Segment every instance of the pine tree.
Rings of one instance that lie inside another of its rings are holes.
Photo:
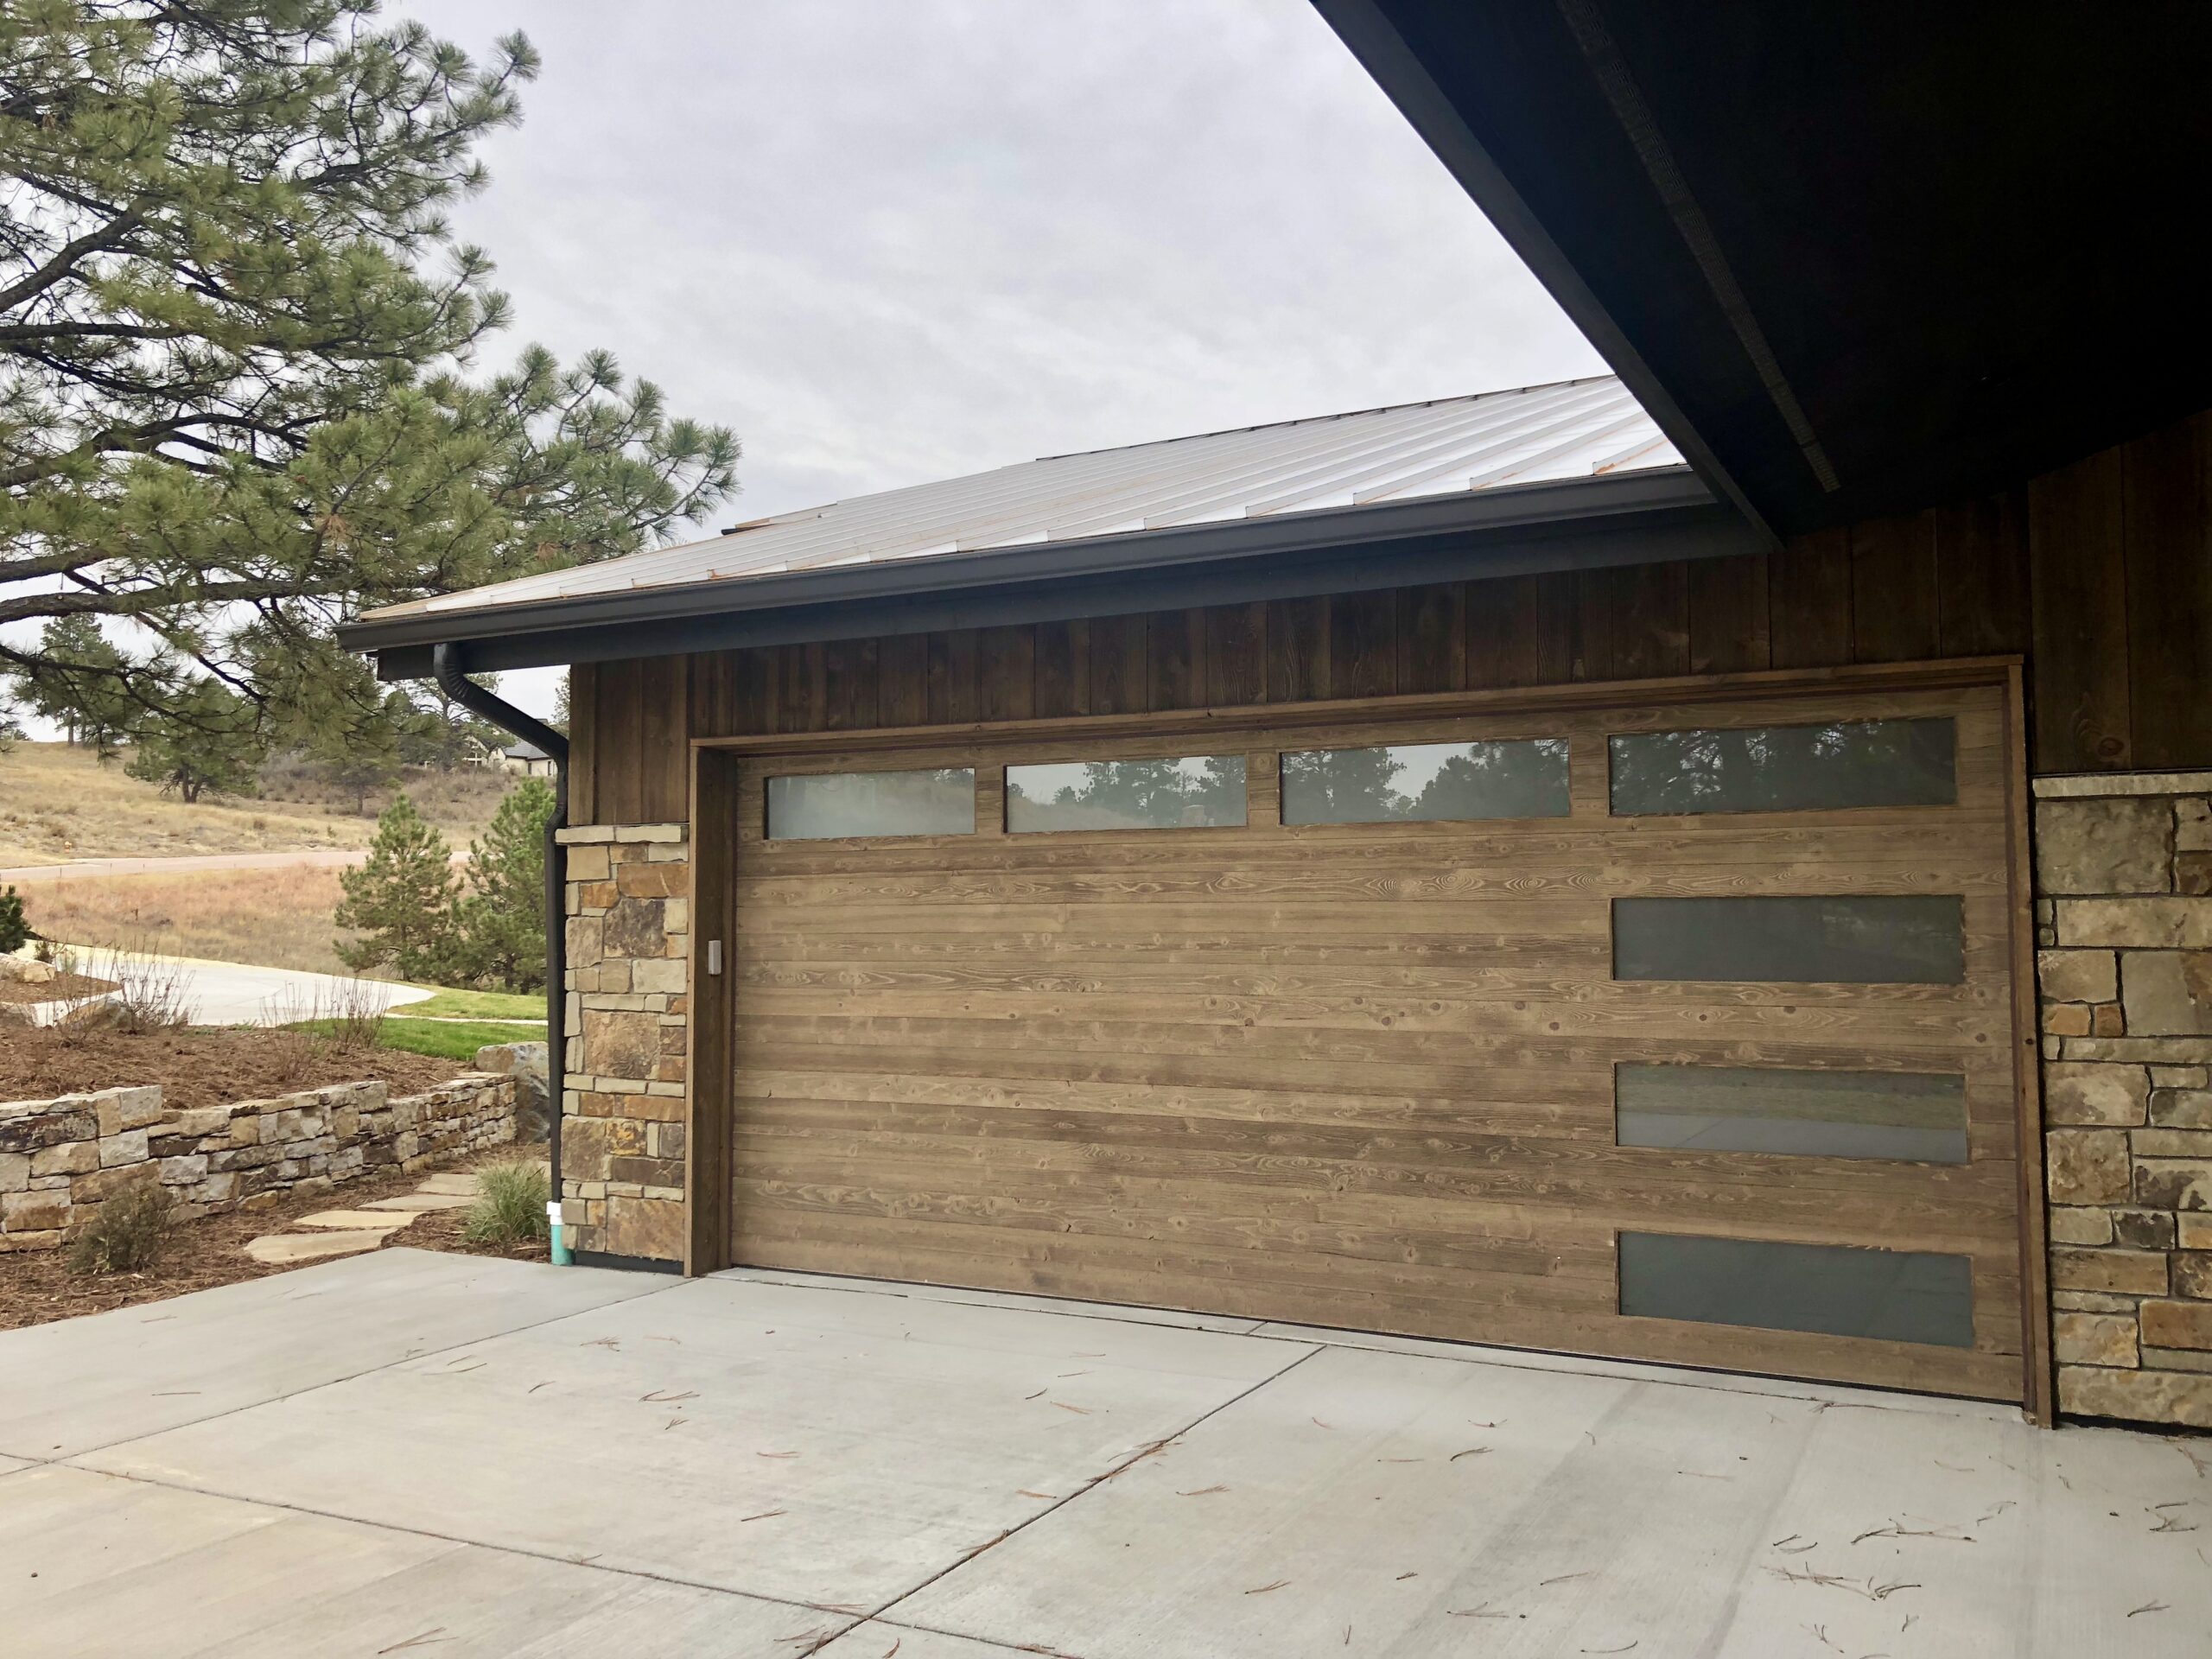
[[[27,923],[22,899],[14,886],[10,885],[0,890],[0,954],[11,953],[20,949],[34,936]]]
[[[164,793],[177,792],[187,804],[196,804],[205,791],[237,796],[257,792],[257,773],[264,752],[255,710],[243,699],[213,680],[199,679],[179,696],[175,707],[148,721],[140,733],[126,770],[132,778],[157,784]]]
[[[12,0],[0,10],[0,671],[90,680],[156,717],[202,672],[220,675],[263,708],[281,710],[289,681],[327,668],[330,625],[353,611],[649,546],[680,521],[700,518],[734,487],[737,444],[728,431],[674,417],[650,382],[628,380],[604,352],[565,366],[534,346],[505,373],[480,376],[474,357],[508,316],[485,254],[454,240],[449,210],[486,181],[477,147],[519,118],[518,91],[538,64],[521,35],[499,41],[483,66],[412,20],[378,25],[377,0],[194,0],[188,5]],[[20,626],[99,618],[130,622],[121,664],[73,662]]]
[[[340,959],[358,973],[390,966],[406,980],[442,980],[453,965],[456,890],[444,836],[420,817],[409,798],[403,792],[383,811],[366,861],[340,874],[345,896],[334,915],[338,926],[360,931],[362,938],[333,943]]]
[[[554,791],[543,779],[526,779],[504,799],[481,842],[472,842],[466,874],[468,893],[458,907],[454,962],[465,979],[520,994],[542,989],[546,979],[543,835],[555,807]]]
[[[103,761],[112,757],[137,707],[122,683],[125,660],[92,615],[77,615],[48,620],[40,632],[35,664],[19,672],[16,688],[32,711],[61,726],[70,744],[91,747]]]

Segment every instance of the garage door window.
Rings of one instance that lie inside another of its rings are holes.
[[[1122,760],[1079,761],[1008,766],[1006,770],[1006,827],[1009,833],[1242,826],[1247,820],[1246,760],[1241,754]]]
[[[1968,1161],[1968,1143],[1963,1076],[1954,1074],[1789,1068],[1622,1064],[1616,1068],[1617,1143],[1622,1146],[1960,1164]]]
[[[1567,817],[1569,803],[1567,741],[1564,738],[1410,745],[1283,753],[1281,758],[1283,823],[1294,824],[1538,818]]]
[[[1874,806],[1952,805],[1956,802],[1955,722],[1947,717],[1615,735],[1610,741],[1611,812],[1617,815],[1688,814],[1780,810],[1823,810]]]
[[[974,834],[975,829],[975,772],[971,767],[925,770],[793,775],[766,779],[766,834],[769,839],[817,839]]]
[[[1624,1232],[1618,1236],[1619,1308],[1622,1314],[1968,1348],[1974,1343],[1970,1259],[1955,1255],[1729,1238]]]
[[[1964,977],[1961,899],[1955,896],[1631,898],[1613,900],[1614,977],[1620,980],[1730,981],[1772,982],[1960,983]]]

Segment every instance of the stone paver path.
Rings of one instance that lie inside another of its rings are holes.
[[[468,1207],[480,1193],[478,1178],[471,1173],[450,1172],[428,1175],[414,1193],[364,1202],[360,1206],[318,1211],[296,1218],[289,1226],[305,1230],[264,1235],[247,1243],[244,1251],[255,1261],[269,1264],[300,1262],[373,1251],[394,1232],[408,1227],[424,1212]]]

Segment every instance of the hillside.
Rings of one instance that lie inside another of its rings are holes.
[[[365,817],[352,796],[334,791],[302,767],[279,763],[268,769],[260,798],[206,800],[192,806],[126,774],[121,760],[100,766],[89,751],[58,743],[18,742],[0,754],[0,868],[106,856],[157,856],[365,847],[373,835],[374,816],[390,798],[388,791],[370,796]],[[408,767],[398,785],[459,849],[484,830],[504,795],[518,779],[512,774],[469,768],[447,772]]]

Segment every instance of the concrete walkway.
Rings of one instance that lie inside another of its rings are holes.
[[[182,998],[190,1007],[193,1023],[203,1025],[276,1025],[311,1016],[359,1000],[382,1011],[430,999],[435,993],[422,987],[305,971],[165,956],[157,959],[162,969],[175,968],[183,975]],[[97,946],[68,945],[81,971],[100,977],[114,978],[106,969],[110,954]],[[49,1024],[71,1005],[64,1003],[31,1004],[37,1023]]]
[[[1097,1659],[1431,1659],[1635,1653],[1637,1659],[2202,1655],[2212,1618],[2212,1442],[2089,1428],[2042,1433],[1991,1407],[1042,1300],[743,1271],[696,1281],[391,1249],[176,1300],[0,1335],[0,1631],[23,1654],[573,1656],[982,1659],[1039,1652]]]

